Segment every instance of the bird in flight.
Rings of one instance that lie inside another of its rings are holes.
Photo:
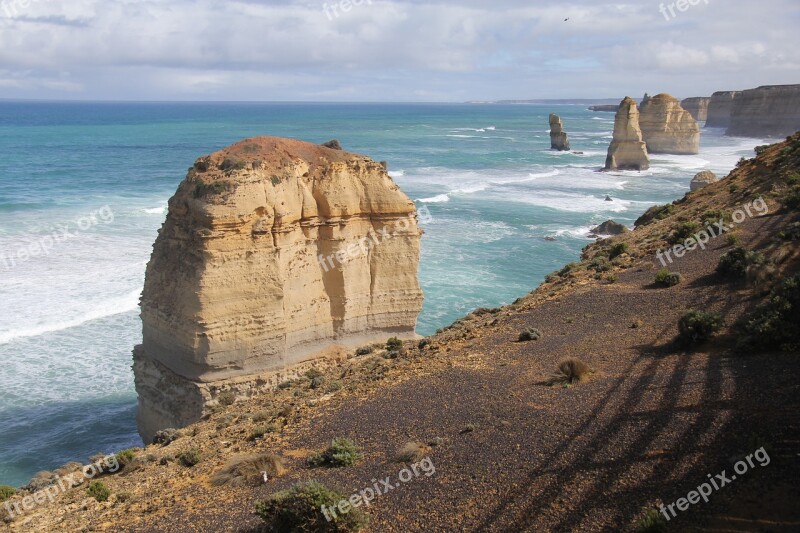
[[[565,18],[564,20],[565,22],[569,20],[569,16],[568,18]]]

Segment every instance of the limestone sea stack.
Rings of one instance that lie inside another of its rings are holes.
[[[718,181],[718,177],[713,172],[709,171],[702,171],[694,176],[690,184],[690,191],[696,191],[706,187],[707,186]]]
[[[639,121],[644,141],[647,145],[648,153],[681,154],[698,154],[700,146],[700,129],[697,122],[688,111],[682,108],[679,101],[669,94],[662,93],[655,96],[646,98],[641,108]]]
[[[570,144],[567,133],[563,129],[563,123],[560,117],[551,113],[549,117],[551,144],[551,149],[562,151],[570,151]]]
[[[721,91],[713,93],[709,104],[707,114],[706,127],[723,127],[727,128],[729,126],[735,100],[740,93],[739,91]]]
[[[639,125],[639,112],[635,99],[626,96],[622,101],[615,117],[615,123],[612,142],[609,147],[606,163],[605,170],[647,170],[649,166],[649,159],[646,146],[642,137],[642,132]]]
[[[169,203],[168,216],[157,238],[147,270],[141,305],[143,343],[134,350],[135,383],[139,398],[138,425],[143,441],[150,442],[156,431],[170,427],[181,427],[200,419],[224,392],[226,400],[278,385],[320,358],[341,357],[345,349],[394,336],[407,339],[415,337],[415,324],[424,299],[417,279],[421,232],[414,203],[396,185],[381,164],[361,155],[294,140],[265,137],[249,139],[197,160]]]
[[[688,111],[697,122],[706,122],[708,115],[708,108],[711,98],[709,97],[690,97],[692,98],[687,98],[681,101],[681,107]]]
[[[763,137],[784,137],[792,134],[800,130],[800,85],[783,85],[779,86],[764,86],[753,89],[746,90],[740,93],[734,102],[729,124],[726,134],[732,136]]]

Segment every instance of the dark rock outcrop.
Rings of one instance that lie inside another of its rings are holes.
[[[603,235],[611,235],[613,236],[622,234],[630,231],[627,227],[612,220],[609,220],[590,230],[590,237],[595,237]]]

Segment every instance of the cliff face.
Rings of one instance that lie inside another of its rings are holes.
[[[727,127],[729,126],[735,100],[740,93],[739,91],[720,91],[713,94],[709,103],[707,116],[706,127]]]
[[[649,153],[686,154],[699,154],[700,140],[700,130],[696,121],[689,112],[683,109],[677,99],[668,94],[663,93],[655,96],[646,98],[641,108],[639,121],[643,137]]]
[[[621,103],[615,118],[615,124],[612,141],[609,147],[606,163],[605,170],[645,170],[649,168],[649,159],[645,142],[643,142],[642,132],[639,125],[639,112],[636,102],[630,97],[626,97]]]
[[[549,118],[551,143],[551,149],[562,151],[570,151],[570,145],[567,133],[563,129],[563,123],[561,118],[554,114],[550,114]]]
[[[785,85],[781,86],[764,86],[757,88],[743,91],[734,101],[728,129],[726,134],[733,136],[768,137],[784,137],[800,130],[800,85]]]
[[[169,214],[156,242],[147,271],[142,301],[143,343],[134,350],[134,368],[139,399],[138,428],[147,443],[158,429],[183,426],[202,418],[208,404],[224,391],[247,396],[260,388],[274,386],[310,360],[335,354],[335,346],[348,347],[393,336],[412,339],[423,300],[417,276],[421,232],[417,225],[415,206],[389,177],[384,166],[365,157],[303,142],[276,138],[254,138],[198,160],[169,203]]]
[[[693,97],[691,98],[687,98],[681,101],[681,107],[688,111],[696,121],[706,121],[708,116],[708,108],[711,98],[709,97]]]

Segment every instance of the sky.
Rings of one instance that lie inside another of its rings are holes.
[[[579,98],[617,98],[667,92],[679,97],[711,95],[716,90],[738,90],[769,84],[800,83],[800,2],[796,0],[723,0],[639,1],[435,0],[237,0],[0,0],[0,99],[50,99],[63,100],[453,102],[516,99]]]

